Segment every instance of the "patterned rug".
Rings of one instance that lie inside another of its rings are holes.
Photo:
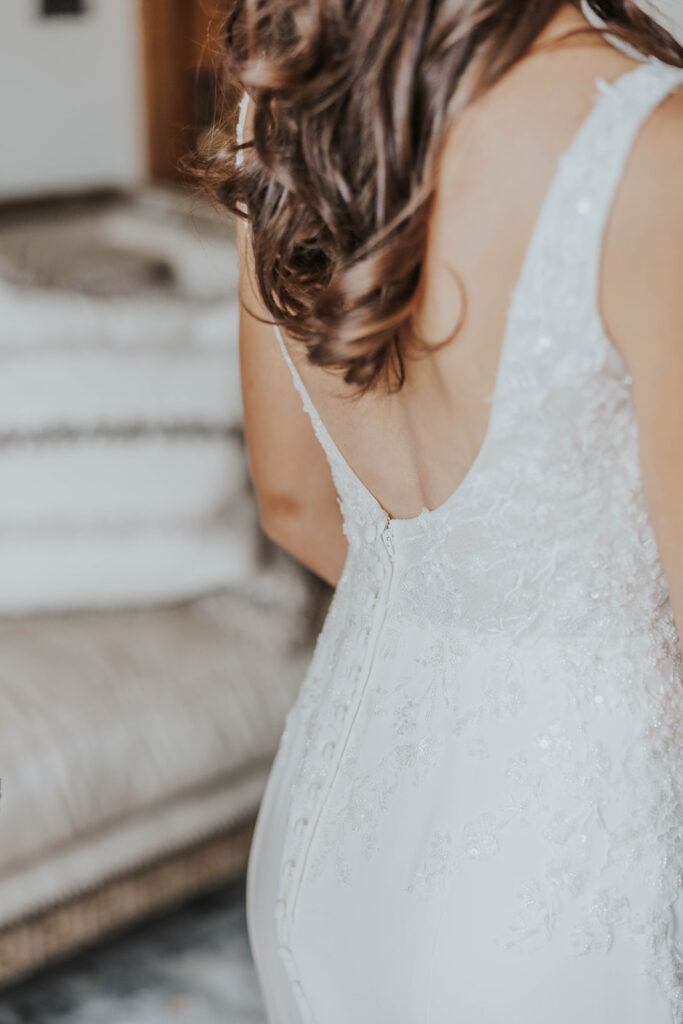
[[[266,1024],[247,938],[243,883],[196,901],[44,973],[0,994],[0,1024],[183,1024]]]

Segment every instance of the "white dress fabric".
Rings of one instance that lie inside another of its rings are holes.
[[[280,345],[331,467],[344,517],[349,553],[307,673],[287,720],[260,809],[247,872],[247,908],[250,939],[271,1024],[670,1024],[683,1022],[683,659],[666,583],[645,504],[629,375],[598,313],[598,278],[605,224],[632,145],[645,119],[683,79],[681,70],[649,58],[610,84],[600,77],[592,109],[561,159],[540,213],[512,299],[485,442],[463,482],[442,505],[410,519],[390,519],[347,464],[317,413],[278,332]]]

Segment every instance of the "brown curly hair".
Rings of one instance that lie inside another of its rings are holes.
[[[233,0],[225,25],[225,58],[228,81],[249,94],[254,111],[253,138],[240,147],[233,134],[220,153],[204,160],[200,171],[221,204],[237,217],[248,217],[258,290],[269,313],[292,339],[304,343],[311,363],[337,371],[362,394],[382,380],[389,391],[403,386],[405,352],[447,343],[453,335],[434,344],[417,337],[412,324],[425,249],[438,160],[448,129],[459,110],[500,79],[528,50],[562,5],[562,0]],[[590,6],[605,23],[604,31],[667,63],[683,67],[683,47],[631,0],[590,0]]]

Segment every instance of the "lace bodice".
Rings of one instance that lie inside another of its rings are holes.
[[[670,1004],[675,1022],[683,1022],[683,951],[672,931],[672,910],[680,896],[683,861],[683,662],[669,597],[644,497],[629,376],[599,317],[598,284],[603,235],[611,204],[637,131],[654,107],[683,80],[683,72],[651,58],[610,85],[600,78],[593,108],[563,157],[541,210],[512,299],[485,442],[464,481],[444,503],[411,519],[391,519],[350,468],[322,422],[278,332],[279,344],[330,464],[343,512],[349,554],[299,696],[289,715],[281,746],[300,739],[303,757],[292,789],[276,913],[280,951],[305,1020],[316,1020],[296,953],[314,896],[335,886],[350,890],[363,864],[382,863],[398,813],[415,815],[416,846],[405,865],[404,907],[440,901],[459,878],[472,886],[499,866],[509,884],[494,942],[530,955],[552,942],[572,955],[601,956],[618,941],[634,941]],[[428,829],[420,814],[439,792]]]

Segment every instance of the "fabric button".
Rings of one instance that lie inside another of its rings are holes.
[[[277,948],[277,955],[285,966],[291,970],[295,970],[295,964],[291,948],[285,945],[279,945]]]
[[[276,900],[274,911],[276,920],[280,921],[284,918],[286,911],[286,902],[283,898]]]
[[[285,871],[287,875],[291,877],[292,874],[296,866],[296,861],[290,857],[285,863]]]
[[[308,822],[308,818],[302,816],[297,819],[294,826],[294,831],[297,836],[300,836]]]
[[[310,784],[308,790],[308,795],[311,800],[315,799],[320,788],[320,783],[316,781]]]
[[[322,752],[324,757],[329,760],[332,756],[336,745],[333,741],[328,741],[323,748]]]
[[[292,984],[292,989],[295,995],[300,999],[303,997],[303,989],[300,982],[294,981]]]

